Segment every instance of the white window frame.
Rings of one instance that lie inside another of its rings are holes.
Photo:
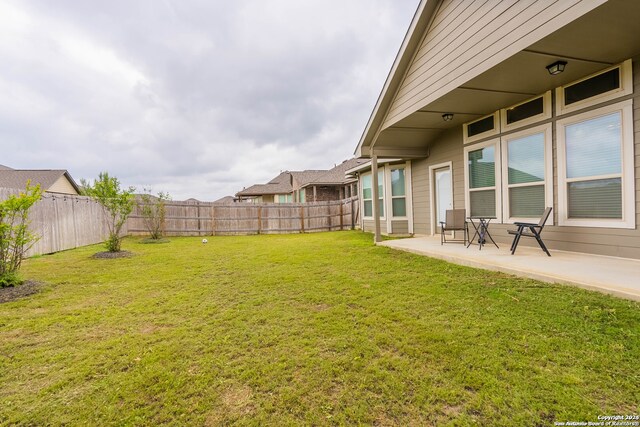
[[[429,188],[430,196],[430,213],[431,223],[430,227],[432,236],[435,236],[438,225],[436,207],[436,191],[435,172],[440,169],[448,168],[451,176],[451,192],[450,196],[453,204],[454,200],[453,169],[453,162],[451,161],[437,164],[429,165],[429,178],[430,184]],[[454,238],[454,231],[450,231],[450,235]],[[466,214],[468,215],[469,210],[467,207]],[[455,209],[455,204],[451,207]]]
[[[615,99],[625,95],[629,95],[633,93],[633,80],[632,61],[629,59],[620,64],[608,68],[566,85],[556,88],[556,110],[558,115],[561,115],[579,110],[589,106]],[[616,68],[620,68],[620,87],[616,89],[579,101],[569,105],[565,105],[564,92],[565,88],[589,79],[612,70]]]
[[[520,128],[543,120],[550,119],[552,115],[551,113],[552,109],[551,95],[551,91],[548,91],[543,94],[527,99],[527,100],[500,110],[501,122],[501,131],[504,132]],[[507,111],[516,107],[534,100],[541,97],[543,98],[543,112],[534,116],[529,117],[511,124],[507,124]]]
[[[386,205],[385,188],[387,187],[386,182],[386,174],[384,166],[378,166],[378,174],[382,173],[382,181],[379,180],[378,185],[382,184],[382,193],[377,195],[380,197],[378,198],[383,200],[384,211],[384,215],[379,216],[381,220],[386,220],[386,213],[388,209]],[[364,177],[367,176],[372,175],[372,171],[368,171],[368,172],[361,174],[362,184],[362,207],[361,205],[363,219],[373,220],[373,206],[372,209],[372,216],[365,216],[364,201],[365,203],[364,192]],[[373,198],[371,199],[365,199],[367,200],[371,200],[373,204]],[[371,179],[372,185],[373,187],[373,179]],[[373,197],[373,190],[372,195]]]
[[[463,124],[463,143],[467,144],[489,137],[500,134],[500,117],[499,110],[493,113],[482,117],[467,123]],[[490,116],[494,116],[494,128],[490,130],[484,132],[470,137],[468,135],[468,126],[478,121],[485,119]]]
[[[557,121],[556,132],[557,143],[558,193],[558,223],[562,226],[573,226],[619,228],[635,229],[635,187],[634,170],[633,105],[632,99],[572,116]],[[568,219],[567,183],[574,181],[586,181],[585,177],[569,180],[566,176],[566,149],[565,128],[570,125],[602,116],[620,111],[622,123],[621,162],[622,172],[618,174],[586,177],[590,180],[596,179],[617,178],[622,178],[622,219]]]
[[[407,169],[406,164],[402,164],[398,165],[388,165],[389,171],[387,180],[388,182],[388,194],[390,194],[388,205],[389,211],[391,213],[390,217],[394,220],[408,220],[408,210],[409,210],[407,194],[408,190],[407,175]],[[392,189],[391,176],[393,170],[398,170],[400,169],[404,170],[405,190],[405,194],[402,196],[393,196]],[[393,216],[393,199],[398,199],[403,197],[405,200],[405,211],[407,214],[403,216]]]
[[[470,192],[490,189],[494,189],[495,193],[495,212],[496,218],[495,222],[500,223],[502,222],[502,210],[501,206],[502,202],[502,166],[500,144],[500,138],[495,138],[484,142],[464,147],[464,174],[465,196],[465,203],[467,214],[471,216],[470,196]],[[481,189],[469,189],[469,174],[468,153],[474,151],[494,145],[495,177],[495,185],[492,187],[484,187]]]
[[[502,137],[500,142],[501,150],[502,178],[502,194],[504,195],[502,203],[502,214],[503,222],[511,224],[515,222],[530,222],[537,223],[540,218],[513,217],[510,215],[509,188],[516,187],[523,187],[536,185],[536,183],[516,184],[508,184],[508,142],[512,140],[540,133],[544,133],[544,162],[545,166],[544,173],[545,175],[543,183],[545,190],[545,207],[553,206],[553,173],[552,132],[552,125],[550,123],[538,126],[510,134]],[[553,217],[551,216],[546,224],[553,225]]]

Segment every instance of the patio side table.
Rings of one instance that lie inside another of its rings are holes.
[[[489,224],[492,219],[496,219],[496,217],[488,217],[472,216],[468,218],[475,230],[473,237],[469,241],[467,248],[471,245],[472,241],[477,237],[477,241],[479,246],[480,251],[485,243],[487,238],[499,249],[498,245],[496,243],[493,239],[489,232]]]

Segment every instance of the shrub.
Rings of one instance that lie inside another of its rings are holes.
[[[165,204],[170,199],[169,193],[160,192],[155,196],[151,195],[149,190],[145,190],[146,192],[140,196],[141,200],[140,207],[144,225],[153,240],[158,240],[163,236],[166,211]]]
[[[93,184],[81,179],[84,194],[91,197],[100,203],[107,218],[107,223],[109,235],[105,243],[106,247],[109,252],[119,252],[121,249],[121,230],[132,211],[134,206],[134,198],[133,193],[136,188],[121,189],[119,180],[115,177],[111,177],[107,172],[101,172]]]
[[[25,254],[40,237],[29,231],[28,213],[31,207],[41,198],[42,192],[39,185],[31,186],[28,181],[25,191],[18,194],[9,196],[6,200],[0,202],[0,287],[17,286],[23,282],[17,274]]]

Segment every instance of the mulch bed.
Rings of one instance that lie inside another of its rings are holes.
[[[93,255],[92,254],[92,258],[101,259],[109,259],[126,258],[131,257],[134,255],[132,252],[126,251],[112,252],[106,251],[104,252],[100,252]]]
[[[43,285],[42,283],[33,281],[25,281],[24,283],[18,286],[14,286],[10,287],[0,288],[0,303],[10,302],[36,293],[40,291],[40,289]]]

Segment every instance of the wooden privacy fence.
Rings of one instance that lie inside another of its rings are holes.
[[[346,200],[300,204],[295,203],[283,204],[257,204],[239,203],[224,205],[202,202],[166,202],[165,234],[171,236],[240,235],[251,234],[280,234],[353,229],[358,222],[358,205],[357,198],[350,198]],[[140,206],[138,206],[128,220],[127,227],[129,234],[143,235],[149,233],[144,225]]]
[[[108,233],[102,209],[98,203],[87,197],[47,193],[44,193],[41,200],[30,209],[29,217],[31,222],[30,230],[41,237],[25,255],[29,256],[52,253],[59,251],[97,243],[104,241]],[[10,194],[18,194],[21,190],[0,188],[0,200],[5,200]]]

